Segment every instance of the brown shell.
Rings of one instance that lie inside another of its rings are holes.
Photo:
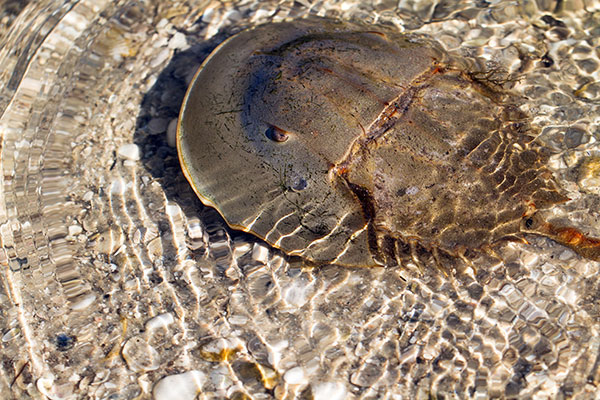
[[[528,120],[518,108],[518,99],[473,77],[472,72],[459,69],[435,41],[390,30],[322,19],[267,24],[242,32],[223,43],[203,64],[188,90],[179,120],[178,147],[184,172],[203,203],[215,207],[232,227],[252,233],[288,253],[316,262],[355,266],[391,264],[414,252],[416,245],[436,255],[440,252],[454,256],[521,234],[524,218],[538,210],[566,200],[557,190],[545,165],[547,158],[532,142]]]

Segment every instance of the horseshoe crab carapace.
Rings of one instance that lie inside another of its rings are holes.
[[[589,258],[599,258],[599,243],[570,228],[558,228],[544,222],[540,212],[568,199],[557,187],[545,165],[549,156],[534,142],[535,132],[524,113],[519,110],[519,98],[478,77],[450,57],[436,41],[421,36],[401,34],[389,29],[324,19],[309,19],[261,25],[235,35],[220,45],[204,63],[189,87],[180,115],[177,140],[183,171],[203,203],[216,208],[233,228],[250,232],[285,252],[319,264],[330,263],[351,266],[391,265],[407,258],[417,260],[425,252],[434,259],[461,257],[504,240],[522,238],[524,233],[535,233],[551,237]]]

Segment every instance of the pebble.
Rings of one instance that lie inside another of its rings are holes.
[[[139,282],[137,278],[133,278],[135,279],[131,279],[123,283],[123,289],[127,290],[125,291],[130,291],[139,290]]]
[[[557,289],[555,293],[555,297],[572,306],[575,306],[580,299],[580,295],[574,290],[564,285],[562,285]]]
[[[167,143],[170,147],[174,147],[176,146],[176,142],[177,124],[178,120],[179,119],[175,118],[169,122],[167,129]]]
[[[252,19],[253,22],[262,22],[266,21],[269,17],[273,15],[273,11],[264,9],[257,9]]]
[[[258,243],[255,243],[252,253],[252,259],[259,262],[263,263],[267,263],[268,255],[269,251],[267,247]]]
[[[78,299],[80,300],[71,304],[71,309],[74,310],[82,310],[88,307],[93,304],[96,300],[96,296],[94,293],[90,293]]]
[[[283,376],[284,381],[289,384],[293,385],[302,384],[306,382],[306,377],[304,371],[301,367],[294,367],[287,371]]]
[[[82,233],[83,232],[83,228],[79,225],[72,225],[68,227],[68,234],[71,236],[76,236]]]
[[[87,201],[91,201],[94,197],[94,192],[90,190],[83,195],[82,200]]]
[[[564,135],[564,143],[567,148],[575,148],[579,146],[582,142],[583,136],[584,138],[585,131],[576,127],[572,127],[567,129]]]
[[[282,340],[267,346],[269,351],[268,354],[268,361],[272,366],[277,367],[277,365],[280,361],[282,357],[282,351],[286,349],[289,345],[289,342],[286,340]]]
[[[232,9],[224,13],[223,20],[235,22],[236,21],[240,21],[242,17],[242,15],[238,10]]]
[[[572,259],[575,255],[575,254],[572,250],[568,249],[565,249],[565,250],[561,252],[558,258],[562,261],[566,261]]]
[[[122,178],[116,178],[111,184],[110,189],[110,193],[113,195],[122,196],[127,186],[127,185],[123,180]],[[87,229],[85,230],[89,230],[91,229]]]
[[[221,338],[210,342],[201,347],[201,354],[206,360],[211,361],[224,361],[230,359],[232,355],[236,353],[237,349],[235,345],[228,340]]]
[[[156,29],[161,30],[159,29],[164,29],[169,23],[168,19],[167,18],[163,18],[157,23],[156,28]]]
[[[194,400],[201,389],[206,379],[204,372],[193,370],[183,373],[164,377],[154,386],[153,393],[153,398],[156,400]]]
[[[521,259],[524,266],[531,268],[538,264],[540,258],[538,254],[532,253],[527,252],[523,254]]]
[[[182,50],[188,47],[186,36],[182,33],[177,31],[169,41],[168,46],[171,49],[178,49]]]
[[[130,144],[125,144],[119,147],[118,151],[118,155],[123,158],[130,160],[139,160],[141,154],[139,146],[135,144],[129,143]]]
[[[231,375],[229,370],[223,365],[218,365],[210,374],[210,381],[213,386],[219,391],[226,391],[233,383],[231,379]]]
[[[151,68],[155,68],[163,64],[170,56],[170,49],[166,48],[160,52],[150,63]]]
[[[43,377],[39,378],[36,383],[37,389],[47,398],[51,400],[65,400],[72,399],[75,397],[73,393],[73,383],[56,384],[54,375],[50,373],[46,373]]]
[[[166,37],[158,37],[158,35],[154,35],[156,36],[156,40],[153,41],[152,45],[154,48],[158,48],[167,46],[169,41]]]
[[[233,253],[235,258],[238,258],[252,250],[252,245],[249,243],[243,242],[241,243],[235,243],[234,246]]]
[[[201,239],[203,236],[203,230],[201,225],[200,224],[200,220],[196,217],[191,217],[188,221],[188,226],[187,228],[188,232],[188,236],[193,240]]]
[[[175,321],[172,313],[163,313],[165,314],[160,314],[154,317],[147,321],[145,326],[147,330],[154,330],[160,328],[166,328]]]
[[[52,390],[54,382],[54,376],[49,374],[46,374],[46,375],[38,379],[36,383],[37,389],[45,396],[50,399],[53,399],[57,398],[52,392]]]
[[[311,388],[312,390],[314,400],[342,400],[347,398],[347,392],[345,387],[342,383],[336,382],[323,382],[321,383],[313,384]]]
[[[135,336],[127,340],[122,350],[122,355],[131,371],[138,372],[142,372],[156,370],[160,365],[158,352],[142,338],[138,336]]]
[[[212,21],[213,19],[216,12],[215,13],[215,8],[214,6],[210,7],[210,5],[204,12],[201,18],[202,22],[207,23],[213,22]]]
[[[307,296],[307,290],[308,288],[305,282],[298,280],[288,286],[284,291],[284,299],[288,305],[293,306],[299,308],[303,306],[308,301]]]
[[[166,130],[169,122],[167,119],[163,118],[154,118],[148,123],[147,127],[149,131],[149,133],[155,135],[164,133]]]
[[[165,214],[171,217],[175,217],[179,215],[180,213],[180,209],[178,205],[174,203],[168,203],[165,208]]]
[[[1,341],[5,343],[11,341],[20,335],[20,329],[16,327],[14,327],[10,329],[2,336]]]
[[[583,162],[579,168],[578,184],[581,189],[587,192],[595,194],[600,194],[600,157],[593,157],[583,161]]]

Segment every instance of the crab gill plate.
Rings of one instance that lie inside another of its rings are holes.
[[[217,209],[231,227],[250,232],[285,252],[318,264],[329,263],[350,266],[390,265],[399,262],[408,255],[414,259],[417,247],[435,255],[463,256],[466,252],[522,235],[523,231],[547,235],[568,245],[537,216],[533,225],[532,214],[568,199],[558,190],[545,166],[548,156],[532,141],[534,137],[526,115],[519,111],[518,98],[476,78],[477,74],[458,67],[469,64],[451,59],[436,41],[421,36],[401,34],[390,29],[316,18],[262,25],[242,32],[223,42],[202,65],[188,89],[179,119],[177,145],[184,173],[202,202]]]

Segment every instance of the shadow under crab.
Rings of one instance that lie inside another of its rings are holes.
[[[349,266],[393,265],[410,259],[418,265],[427,256],[440,265],[486,249],[504,240],[522,240],[524,232],[545,235],[592,259],[600,258],[600,243],[569,227],[557,227],[544,222],[543,211],[568,199],[555,184],[546,165],[549,156],[534,141],[536,132],[518,106],[521,100],[459,66],[468,64],[450,58],[436,41],[420,36],[401,34],[391,30],[323,19],[310,19],[259,26],[228,39],[205,61],[188,90],[179,119],[178,149],[184,173],[203,202],[216,208],[233,228],[251,232],[277,248],[317,264],[331,263]]]

